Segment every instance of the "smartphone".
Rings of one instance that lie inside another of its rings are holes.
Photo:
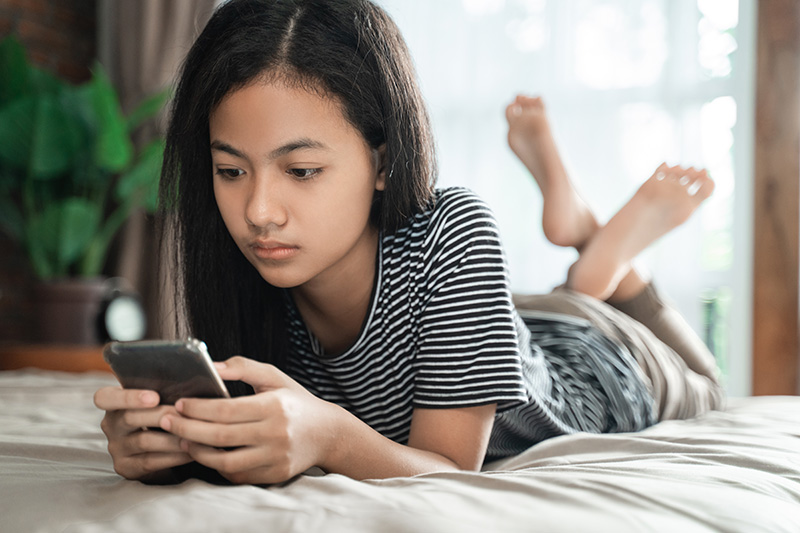
[[[179,398],[230,398],[229,392],[213,365],[205,344],[197,339],[190,338],[186,340],[150,340],[127,342],[111,342],[104,347],[103,356],[124,388],[153,390],[159,393],[161,405],[173,405]]]

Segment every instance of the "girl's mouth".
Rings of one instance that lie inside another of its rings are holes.
[[[255,255],[261,259],[274,260],[284,260],[295,256],[299,249],[298,247],[288,245],[280,243],[253,243],[251,247]]]

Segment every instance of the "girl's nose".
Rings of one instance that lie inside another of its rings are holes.
[[[287,222],[287,211],[284,202],[279,180],[267,175],[260,175],[253,180],[251,190],[245,206],[245,219],[249,225],[260,228],[266,228],[271,225],[282,226]]]

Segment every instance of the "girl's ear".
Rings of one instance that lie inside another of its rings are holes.
[[[386,147],[385,143],[373,150],[377,171],[375,189],[379,191],[385,190],[386,178]]]

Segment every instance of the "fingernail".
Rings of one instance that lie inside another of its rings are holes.
[[[170,431],[172,424],[172,422],[168,416],[164,416],[160,421],[160,427],[166,431]]]
[[[224,362],[215,362],[214,365],[217,369],[223,369],[227,368],[227,364]]]
[[[158,396],[156,392],[150,391],[145,391],[140,394],[140,399],[143,403],[148,404],[154,404],[158,402]]]
[[[182,412],[184,407],[184,404],[182,398],[175,403],[175,407],[178,412]]]

